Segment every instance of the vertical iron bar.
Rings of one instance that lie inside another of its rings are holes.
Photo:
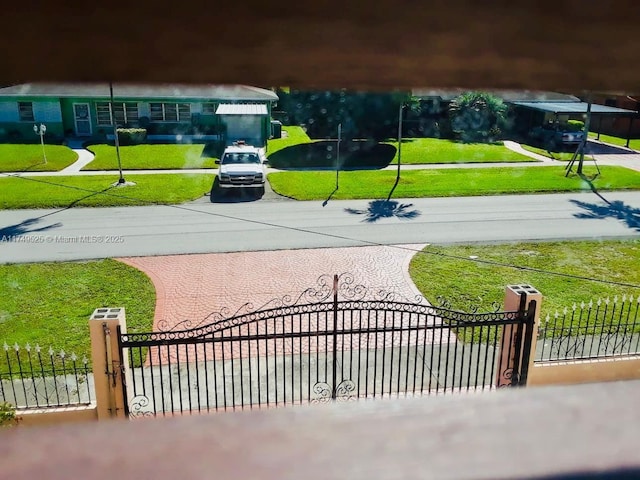
[[[7,347],[5,345],[5,351],[9,376],[9,380],[13,394],[14,401],[15,401],[17,407],[17,395],[15,389],[15,383],[13,380],[13,372],[12,370],[10,357],[8,351],[9,351]],[[55,380],[54,378],[54,382],[55,384]],[[48,398],[47,401],[49,403]]]
[[[24,397],[26,406],[29,406],[28,396],[27,394],[23,371],[21,363],[21,359],[19,353],[19,349],[16,343],[15,352],[18,366],[18,370],[20,382],[24,393]],[[65,383],[66,386],[66,380]],[[68,386],[67,389],[68,392]],[[67,397],[68,399],[68,394]]]
[[[412,391],[413,395],[415,395],[417,376],[417,363],[419,343],[419,334],[420,330],[419,325],[419,316],[416,312],[415,316],[416,320],[415,339],[415,348],[414,363],[413,386]],[[410,315],[410,320],[411,318],[411,313]],[[410,326],[411,324],[411,319],[410,321]]]
[[[438,363],[436,375],[436,394],[439,394],[441,379],[440,381],[441,373],[442,355],[443,351],[442,344],[445,327],[445,322],[443,317],[440,317],[440,321],[438,327],[439,332],[438,355]],[[447,336],[451,335],[450,331],[450,327],[449,323],[446,323],[447,332]],[[435,336],[434,334],[433,344],[433,348],[435,348]],[[446,370],[445,372],[445,380],[446,378]],[[436,320],[434,317],[434,323]]]
[[[40,366],[40,377],[42,380],[43,385],[45,394],[45,400],[48,405],[49,403],[49,397],[47,385],[45,372],[40,348],[37,344],[36,347],[36,352],[38,356],[38,362]]]
[[[398,357],[398,366],[396,388],[396,397],[399,397],[400,392],[401,378],[402,349],[403,325],[403,315],[404,317],[402,310],[399,313],[400,320],[399,324],[400,332],[399,330]],[[394,321],[395,324],[395,318]]]
[[[480,368],[481,362],[480,357],[482,349],[481,344],[478,349],[476,363],[476,372],[474,384],[474,390],[476,390],[478,386],[478,379]],[[489,355],[490,338],[488,336],[486,340],[485,354],[485,358],[483,374],[483,384],[484,386],[486,371],[487,359]],[[482,339],[483,337],[483,326],[484,325],[480,324],[479,329],[479,338]]]
[[[500,347],[500,352],[498,352],[498,337],[500,334],[500,329],[501,327],[504,334],[505,324],[501,325],[495,325],[493,329],[494,330],[493,339],[493,357],[491,363],[490,373],[489,378],[489,384],[488,386],[490,390],[495,377],[494,378],[496,363],[496,355],[500,354],[498,355],[501,359],[502,345]],[[485,376],[483,382],[482,390],[484,390],[486,382],[486,358],[485,361]],[[487,334],[491,335],[491,326],[488,326],[489,333]],[[504,337],[500,343],[504,343]]]
[[[257,387],[258,407],[260,407],[262,402],[261,401],[261,387],[260,354],[260,342],[259,337],[256,341],[256,350],[257,372]],[[261,322],[256,322],[256,334],[259,335],[259,327]],[[265,336],[266,334],[266,320],[264,324],[265,326]],[[267,378],[268,376],[268,368],[267,370]],[[268,377],[267,380],[268,382]]]
[[[163,370],[165,366],[162,361],[161,349],[161,345],[156,346],[156,347],[149,347],[148,355],[151,360],[153,357],[153,348],[157,351],[158,362],[160,387],[160,392],[163,416],[167,415],[166,414],[165,389],[164,377]],[[134,364],[130,362],[132,369],[131,376],[135,376],[135,370],[133,366]],[[140,369],[142,370],[143,366],[141,362]]]
[[[57,375],[55,370],[54,359],[54,353],[52,349],[50,349],[49,354],[50,361],[52,368],[52,373],[54,381],[54,388],[56,396],[56,401],[57,405],[60,405],[59,390],[58,392],[57,381]]]
[[[374,368],[373,391],[373,396],[375,399],[376,391],[377,378],[378,368],[377,369],[378,364],[377,362],[378,356],[378,327],[379,311],[375,310],[375,328],[374,351]],[[384,347],[383,350],[384,353]]]
[[[333,347],[332,382],[333,380],[332,389],[332,399],[336,400],[337,387],[336,382],[337,360],[337,322],[338,300],[338,275],[334,273],[333,290]]]
[[[29,349],[28,352],[29,364],[32,383],[36,401],[36,406],[39,407],[39,403],[38,394],[35,382],[35,379],[33,371],[33,364],[31,354],[31,349]],[[76,384],[78,387],[78,393],[79,391],[78,378],[76,373]],[[1,379],[0,378],[0,383],[2,383]],[[78,395],[79,397],[79,392]]]
[[[302,404],[303,392],[303,348],[302,344],[303,328],[303,314],[299,312],[298,316],[299,322],[298,340],[299,346],[299,354],[298,358],[299,364],[299,404]]]
[[[386,345],[387,327],[386,329],[387,312],[383,310],[383,326],[382,330],[383,334],[383,344],[382,342],[383,347],[382,364],[381,387],[381,397],[384,397],[385,375],[385,371],[386,349]]]
[[[447,383],[449,371],[449,359],[452,330],[451,325],[449,325],[449,334],[447,340],[446,354],[445,363],[445,373],[443,389],[443,393],[447,394],[446,393],[447,389]],[[456,326],[454,330],[453,337],[453,341],[457,344],[457,340],[458,320],[452,320]],[[454,364],[453,368],[454,372],[454,382],[455,380],[455,357],[454,360]]]
[[[210,412],[210,395],[209,388],[208,367],[207,350],[210,343],[205,343],[203,352],[204,356],[204,362],[205,384],[205,393],[206,397],[207,412]],[[215,344],[211,343],[213,349],[215,352]],[[215,357],[213,361],[215,364]]]
[[[226,366],[225,355],[225,332],[223,328],[220,332],[220,339],[222,363],[221,365],[222,369],[222,375],[221,373],[222,378],[223,394],[223,407],[226,412],[227,408],[227,390],[226,386],[227,382]]]
[[[169,378],[169,396],[171,408],[171,413],[175,412],[174,394],[173,385],[173,378],[171,366],[171,352],[170,345],[167,344],[166,347],[167,369],[167,373]],[[134,389],[135,392],[135,386]]]
[[[198,353],[198,349],[200,345],[202,345],[206,350],[206,344],[199,344],[195,343],[194,346],[194,355],[195,357],[194,361],[195,373],[195,385],[197,402],[197,406],[198,412],[201,412],[200,377],[200,373]],[[205,365],[205,372],[206,370],[206,363]],[[153,385],[153,379],[152,382]]]
[[[231,406],[234,411],[236,406],[235,389],[235,371],[234,356],[235,358],[234,351],[234,334],[232,328],[229,332],[228,340],[230,347],[230,356],[231,376],[230,374],[231,380]]]
[[[595,319],[596,325],[600,320],[601,326],[600,330],[600,334],[597,351],[597,356],[601,356],[600,350],[604,333],[606,314],[606,307],[605,310],[605,314],[601,320],[599,317],[600,309],[600,305],[597,304],[596,307]],[[606,352],[606,347],[605,350]]]
[[[249,404],[251,410],[253,407],[253,383],[251,354],[252,350],[252,342],[253,341],[249,340],[247,350],[248,348],[248,359],[249,381]],[[250,337],[251,335],[250,331],[251,329],[249,324],[247,324],[247,337]],[[256,329],[255,335],[257,336],[257,324],[253,324]],[[241,359],[242,362],[242,356]]]
[[[273,347],[274,369],[274,373],[275,395],[275,405],[278,406],[278,386],[277,363],[277,328],[276,319],[274,316],[273,321],[273,326],[274,338]]]
[[[243,341],[239,340],[238,344],[239,352],[240,376],[240,388],[241,404],[241,408],[244,409],[244,385],[243,366],[243,362],[242,347]],[[242,338],[242,323],[238,328],[238,335]],[[235,406],[235,399],[234,404]]]
[[[180,357],[179,352],[182,344],[177,344],[175,349],[176,355],[176,364],[178,384],[178,388],[180,409],[180,413],[184,413],[184,406],[183,399],[182,384],[181,373],[182,373]]]
[[[215,402],[215,410],[217,411],[219,410],[218,389],[218,376],[217,367],[218,359],[216,353],[216,348],[219,342],[218,342],[214,332],[212,336],[211,342],[213,350],[212,352],[213,370],[214,395]],[[224,364],[222,364],[223,374],[224,379]],[[221,347],[224,346],[220,343]]]
[[[282,321],[282,327],[281,331],[282,337],[281,341],[283,370],[282,374],[283,388],[283,404],[287,404],[287,388],[286,365],[286,348],[287,340],[284,334],[285,332],[285,317],[284,315],[281,317]]]
[[[454,349],[454,365],[453,372],[452,389],[452,393],[454,390],[454,386],[456,379],[456,364],[458,360],[457,353],[458,355],[458,343],[461,343],[462,343],[462,351],[460,361],[459,376],[458,391],[462,391],[462,383],[464,371],[464,355],[466,340],[466,327],[464,326],[462,328],[462,341],[460,342],[460,340],[456,341]],[[462,324],[464,325],[464,320]]]
[[[424,377],[426,365],[425,363],[426,361],[425,357],[427,341],[427,334],[429,333],[431,336],[431,350],[428,371],[429,378],[428,387],[428,393],[430,393],[432,385],[433,377],[432,373],[434,356],[435,344],[435,329],[427,329],[429,319],[430,315],[425,313],[424,320],[424,326],[423,349],[422,374],[420,394],[424,393]]]
[[[368,390],[369,368],[369,353],[371,349],[370,344],[370,334],[371,336],[370,329],[371,311],[367,309],[367,335],[366,340],[365,371],[365,398],[369,397],[368,396]],[[374,365],[374,375],[375,373],[375,363]]]
[[[358,356],[357,379],[357,395],[359,398],[361,394],[360,389],[361,365],[361,359],[362,333],[362,311],[358,311],[358,332],[359,330],[358,339]]]
[[[469,350],[469,362],[467,375],[466,390],[469,391],[470,387],[471,374],[473,363],[473,348],[475,340],[475,324],[471,324],[471,340]],[[479,344],[478,350],[481,348]],[[464,357],[464,349],[463,351],[463,359]],[[477,363],[476,365],[476,371],[477,369]],[[462,373],[464,371],[461,369]],[[481,341],[481,337],[479,340]]]

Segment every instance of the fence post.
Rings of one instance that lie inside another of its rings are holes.
[[[533,313],[532,322],[504,325],[501,332],[498,356],[498,368],[496,374],[496,387],[523,385],[527,378],[520,378],[521,372],[528,372],[533,366],[535,355],[540,309],[542,294],[530,285],[510,285],[505,288],[504,312],[518,311],[522,314],[532,308],[536,309]],[[530,340],[530,351],[527,359],[525,349],[525,340],[528,336]]]
[[[119,325],[123,332],[126,332],[126,317],[124,308],[98,308],[93,313],[89,321],[91,345],[91,351],[95,388],[98,419],[102,420],[112,418],[126,418],[125,411],[125,391],[123,380],[127,368],[126,359],[122,358],[118,343],[118,336],[117,331]]]

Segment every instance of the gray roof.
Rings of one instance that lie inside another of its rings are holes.
[[[228,104],[222,103],[217,106],[216,113],[218,115],[268,115],[267,109],[265,104]]]
[[[204,85],[182,84],[136,84],[114,83],[113,87],[114,97],[132,99],[172,99],[191,98],[236,101],[277,101],[278,97],[275,93],[269,90],[251,86],[239,85]],[[109,98],[109,83],[29,83],[0,88],[0,97],[74,97],[97,98]]]
[[[578,97],[571,95],[555,92],[527,90],[511,90],[487,89],[486,92],[492,93],[506,102],[527,101],[577,102],[580,101]],[[448,89],[412,89],[412,95],[421,98],[439,98],[445,101],[450,101],[461,94],[470,90],[468,89],[454,88]]]
[[[584,102],[512,102],[516,105],[541,111],[562,114],[582,114],[586,113],[588,104]],[[591,108],[591,112],[595,114],[624,115],[628,115],[638,113],[632,110],[629,110],[616,107],[606,106],[598,104],[592,104]]]

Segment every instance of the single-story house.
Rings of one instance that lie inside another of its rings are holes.
[[[108,83],[31,83],[0,88],[0,141],[27,142],[39,140],[33,125],[46,125],[46,137],[52,141],[74,138],[98,141],[113,139],[113,121],[121,128],[146,128],[148,141],[172,141],[184,139],[223,140],[228,144],[239,139],[260,147],[265,145],[271,131],[270,119],[272,103],[278,100],[277,94],[269,90],[245,85],[202,85],[156,84],[150,85],[113,83],[113,104]]]
[[[556,92],[524,90],[491,90],[487,91],[502,99],[511,109],[510,115],[513,122],[512,132],[521,135],[525,135],[533,128],[551,123],[565,123],[571,119],[583,119],[587,110],[587,103],[573,95]],[[411,95],[431,104],[431,118],[438,119],[446,117],[450,102],[459,95],[469,90],[457,89],[414,89]],[[613,119],[624,119],[629,126],[638,112],[630,109],[620,108],[607,104],[599,104],[595,98],[591,108],[591,131],[597,129],[599,124],[605,121]]]

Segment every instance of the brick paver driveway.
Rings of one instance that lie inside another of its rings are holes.
[[[381,290],[397,293],[410,301],[419,294],[408,274],[408,267],[411,257],[424,245],[405,245],[399,248],[395,246],[383,246],[272,251],[123,258],[118,259],[143,271],[152,279],[156,289],[157,298],[154,325],[154,330],[171,329],[178,323],[188,319],[198,324],[212,313],[225,310],[232,314],[248,302],[255,309],[274,299],[287,295],[294,299],[307,288],[317,286],[317,277],[347,272],[352,274],[356,283],[364,285],[372,295]]]

